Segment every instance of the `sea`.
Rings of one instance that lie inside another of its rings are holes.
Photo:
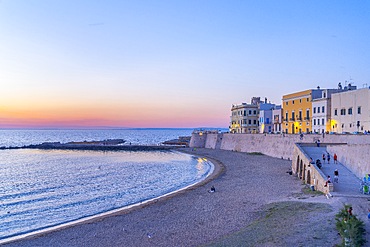
[[[17,238],[96,216],[109,212],[145,202],[185,188],[204,179],[213,172],[213,164],[205,159],[174,151],[97,151],[75,150],[52,150],[26,149],[6,149],[0,150],[0,243]],[[19,147],[47,142],[96,141],[110,139],[124,139],[127,143],[145,145],[159,145],[164,141],[178,138],[180,136],[190,136],[194,129],[135,129],[49,130],[0,130],[0,147]]]

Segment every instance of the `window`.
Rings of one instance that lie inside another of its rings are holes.
[[[326,112],[325,111],[325,107],[323,105],[322,107],[322,113]]]
[[[294,110],[291,115],[291,116],[292,119],[290,119],[294,121],[295,119]]]
[[[349,108],[348,111],[348,115],[352,115],[352,108]]]
[[[320,107],[317,107],[317,113],[320,113]]]
[[[323,98],[326,98],[326,93],[324,91],[323,95]]]
[[[251,125],[252,122],[250,118],[248,121],[249,126],[250,125]]]
[[[266,124],[270,124],[270,119],[268,118],[266,118]]]
[[[346,115],[346,110],[345,109],[341,109],[341,115]]]
[[[300,100],[300,104],[302,102],[301,98]]]
[[[321,122],[322,122],[322,125],[325,125],[324,117]]]
[[[257,123],[257,121],[255,120],[253,120],[253,124],[256,125]]]
[[[294,104],[294,100],[293,99],[292,104]]]
[[[302,111],[299,111],[299,120],[302,120]]]
[[[252,113],[251,109],[250,111],[249,109],[249,115],[253,114]]]
[[[286,102],[286,105],[288,105],[288,102]]]
[[[307,102],[309,102],[309,98],[307,98]]]
[[[248,115],[247,114],[246,110],[244,110],[244,116]]]
[[[309,112],[310,113],[309,109],[308,108],[306,111],[306,119],[309,120],[310,116]]]
[[[257,114],[256,110],[254,110],[253,113],[255,116]]]
[[[361,114],[361,106],[359,106],[357,110],[357,113],[360,114]]]
[[[288,121],[288,110],[285,115],[285,120]]]
[[[313,125],[316,125],[316,119],[313,120]]]
[[[334,115],[337,116],[338,114],[337,109],[334,109]]]
[[[316,107],[313,108],[313,112],[315,115],[316,111]]]

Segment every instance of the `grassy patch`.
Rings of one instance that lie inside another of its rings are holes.
[[[265,155],[263,153],[259,152],[251,152],[247,154],[251,155]]]
[[[218,241],[206,246],[266,246],[307,246],[307,240],[314,245],[310,246],[325,246],[327,239],[325,228],[322,224],[326,224],[324,219],[316,219],[317,213],[324,213],[326,214],[333,211],[328,204],[297,202],[280,202],[266,205],[262,210],[263,214],[259,219],[242,229],[240,231],[224,237]],[[306,238],[301,235],[308,232],[312,232]],[[307,224],[303,224],[308,218],[312,221]],[[321,223],[314,222],[316,220]]]
[[[310,187],[309,186],[305,186],[302,190],[302,193],[306,195],[316,196],[320,196],[325,194],[324,193],[320,191],[314,190],[316,191],[312,191]]]

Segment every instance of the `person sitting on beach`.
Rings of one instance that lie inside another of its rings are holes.
[[[213,185],[210,190],[207,192],[212,193],[216,192],[215,191],[215,187]]]

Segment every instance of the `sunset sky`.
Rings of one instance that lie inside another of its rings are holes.
[[[0,128],[33,128],[56,127],[74,128],[95,127],[229,127],[231,104],[249,102],[252,96],[267,97],[272,103],[281,104],[282,95],[319,86],[323,88],[335,88],[339,82],[350,81],[359,87],[370,86],[370,1],[311,1],[185,0],[111,1],[89,0],[0,0]]]

